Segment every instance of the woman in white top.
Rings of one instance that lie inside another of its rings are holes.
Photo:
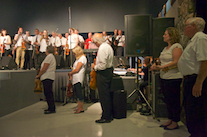
[[[183,49],[181,45],[179,44],[180,40],[180,35],[179,31],[175,28],[174,27],[170,27],[168,28],[167,28],[163,36],[164,40],[164,42],[168,43],[168,46],[164,48],[160,55],[160,59],[161,65],[155,65],[155,64],[151,67],[153,71],[154,70],[160,70],[161,84],[161,89],[163,93],[165,102],[167,106],[168,117],[168,121],[160,126],[160,127],[164,127],[165,130],[170,130],[177,129],[179,128],[177,122],[181,121],[180,120],[180,113],[181,109],[180,104],[180,85],[182,81],[182,76],[177,67],[177,63],[182,53]],[[168,71],[164,71],[164,69],[168,69]]]
[[[54,55],[55,50],[53,46],[48,46],[46,50],[46,55],[47,55],[43,62],[42,62],[40,71],[36,78],[40,78],[41,82],[42,81],[44,89],[44,92],[48,106],[48,109],[43,113],[46,114],[54,113],[56,112],[55,109],[54,99],[52,89],[52,84],[55,79],[56,62]]]
[[[37,68],[41,67],[40,66],[40,65],[45,58],[46,56],[46,50],[47,46],[49,46],[51,44],[49,39],[50,39],[48,35],[48,34],[47,30],[43,30],[43,32],[42,36],[40,40],[40,43],[36,43],[37,45],[41,45],[40,46],[39,52],[40,50],[38,57],[38,66],[37,64],[38,67]]]
[[[84,98],[82,92],[82,88],[81,88],[83,83],[85,72],[87,60],[85,56],[81,47],[80,46],[76,46],[72,51],[76,58],[76,60],[73,65],[73,70],[69,73],[68,73],[70,81],[72,79],[73,90],[75,94],[76,93],[78,100],[78,106],[75,110],[75,114],[76,114],[84,112],[83,105]]]
[[[1,30],[0,45],[4,45],[5,46],[4,49],[4,54],[2,55],[6,56],[11,55],[10,45],[11,43],[11,38],[8,34],[7,36],[7,30],[3,29]],[[3,47],[0,47],[2,51],[3,54]]]

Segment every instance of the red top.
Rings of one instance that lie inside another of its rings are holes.
[[[89,47],[89,43],[93,41],[92,40],[91,38],[87,38],[85,41],[85,48],[88,49]]]

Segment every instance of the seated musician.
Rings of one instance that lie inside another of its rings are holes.
[[[148,84],[148,79],[149,75],[148,74],[150,73],[148,73],[151,66],[151,64],[150,57],[146,56],[144,60],[144,67],[143,69],[139,69],[139,73],[137,74],[145,76],[143,77],[143,81],[140,85],[139,87],[142,93],[144,93],[144,90]],[[141,97],[143,96],[139,95],[140,101],[140,103],[144,103],[146,101]],[[132,71],[136,73],[137,73],[137,69],[133,68],[129,68],[128,71]],[[143,111],[142,112],[142,113],[147,111],[147,112],[151,111],[147,108],[149,107],[145,108],[149,110]],[[143,108],[143,106],[140,107]]]

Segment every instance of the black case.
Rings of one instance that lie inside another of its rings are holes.
[[[126,118],[127,116],[127,96],[126,98],[127,92],[124,90],[117,90],[112,92],[113,108],[113,117],[117,119]]]

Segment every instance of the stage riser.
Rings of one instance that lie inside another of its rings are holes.
[[[6,76],[8,73],[9,77],[5,79],[7,80],[0,80],[0,106],[1,110],[0,113],[0,117],[1,117],[8,114],[23,108],[31,105],[39,101],[39,97],[33,92],[35,85],[34,80],[36,75],[36,71],[32,71],[10,70],[3,70],[1,71],[0,72],[1,74],[6,73]]]

